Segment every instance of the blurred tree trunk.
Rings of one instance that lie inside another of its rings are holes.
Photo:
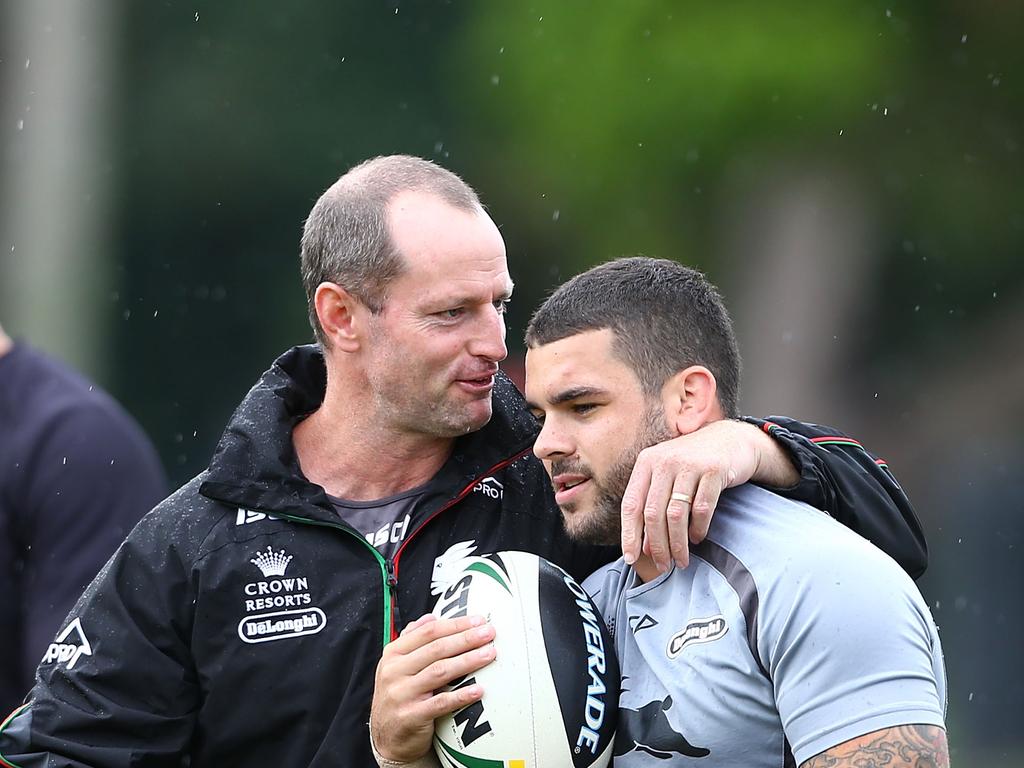
[[[850,407],[848,379],[852,357],[862,343],[862,307],[870,304],[871,280],[877,257],[869,210],[855,183],[844,174],[824,169],[794,173],[781,167],[753,179],[734,179],[720,228],[725,234],[725,251],[732,267],[731,288],[726,297],[735,321],[744,363],[742,409],[749,414],[780,413],[840,426],[856,421]]]
[[[1,85],[4,153],[0,212],[0,319],[10,333],[21,335],[94,376],[101,374],[109,347],[104,331],[112,290],[109,266],[111,224],[109,198],[112,173],[109,148],[117,18],[112,0],[84,3],[66,3],[61,0],[35,0],[5,4],[2,21],[5,80]]]

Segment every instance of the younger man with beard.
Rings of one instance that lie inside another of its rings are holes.
[[[599,570],[585,582],[613,633],[623,679],[615,757],[616,766],[662,765],[665,758],[699,758],[703,766],[799,766],[815,768],[884,764],[893,768],[949,765],[944,726],[945,687],[942,657],[935,625],[914,583],[888,556],[818,511],[748,484],[723,493],[706,539],[691,549],[691,566],[662,573],[644,556],[630,567],[621,560]],[[527,331],[527,400],[543,426],[533,449],[548,470],[571,538],[588,543],[616,544],[620,535],[619,506],[636,456],[644,448],[738,414],[740,358],[728,314],[714,288],[697,272],[670,261],[628,257],[595,268],[565,283],[535,312]]]

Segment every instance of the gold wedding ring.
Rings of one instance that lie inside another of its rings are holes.
[[[671,500],[675,501],[679,501],[687,504],[691,504],[693,499],[691,495],[685,493],[677,492],[673,492],[671,495]]]

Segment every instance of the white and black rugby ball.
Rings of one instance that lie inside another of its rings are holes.
[[[445,768],[598,768],[610,765],[618,706],[619,672],[612,645],[602,618],[582,588],[560,568],[530,553],[505,551],[484,557],[470,557],[443,593],[432,612],[439,617],[450,618],[466,615],[485,615],[495,629],[496,660],[468,678],[452,682],[450,689],[477,682],[484,688],[482,700],[436,721],[434,747]]]

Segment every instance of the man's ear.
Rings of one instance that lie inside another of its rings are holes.
[[[339,285],[329,282],[323,282],[317,287],[314,297],[316,312],[325,336],[330,346],[345,352],[354,352],[358,350],[365,338],[369,310],[362,301]]]
[[[721,411],[717,399],[717,382],[711,371],[704,366],[696,365],[679,371],[666,382],[662,390],[662,398],[668,424],[680,434],[689,434],[709,422],[721,418]]]

